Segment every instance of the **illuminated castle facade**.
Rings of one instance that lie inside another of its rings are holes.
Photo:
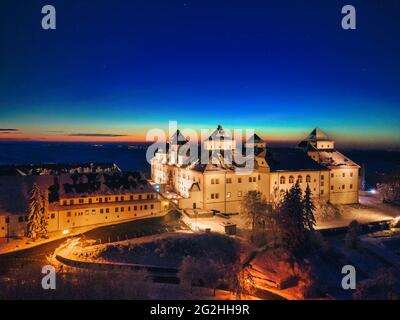
[[[28,211],[30,193],[34,184],[38,185],[41,191],[47,194],[47,228],[49,232],[61,231],[68,232],[75,228],[93,226],[165,215],[168,211],[168,201],[161,200],[159,195],[153,187],[139,173],[122,173],[116,165],[112,165],[101,167],[96,165],[84,168],[80,166],[72,168],[50,169],[46,168],[23,170],[17,167],[0,175],[0,221],[0,238],[20,236],[25,235],[27,226],[26,215]]]
[[[228,164],[224,162],[224,155],[232,153],[233,161],[239,154],[236,148],[236,141],[219,126],[208,139],[203,142],[203,147],[207,152],[208,161],[186,161],[191,157],[186,148],[188,141],[178,129],[168,142],[167,150],[158,150],[151,161],[151,173],[152,181],[159,186],[161,191],[169,194],[176,193],[174,197],[180,208],[189,210],[198,209],[209,211],[213,210],[225,213],[233,213],[240,212],[240,206],[244,195],[251,190],[258,190],[264,195],[268,202],[272,203],[280,201],[286,192],[298,181],[304,191],[309,184],[314,198],[334,204],[350,204],[358,202],[359,192],[359,166],[334,148],[334,142],[319,129],[314,129],[308,137],[295,149],[267,148],[266,143],[256,133],[245,145],[254,148],[254,168],[248,169],[233,162]]]

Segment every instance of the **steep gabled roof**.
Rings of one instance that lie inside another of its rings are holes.
[[[254,143],[264,143],[266,142],[255,133],[252,137],[251,137],[246,141],[249,143],[253,142]]]
[[[187,140],[182,134],[179,129],[171,136],[169,143],[175,145],[182,145],[186,143],[187,141]]]
[[[189,190],[191,192],[201,191],[200,190],[200,186],[198,182],[194,182],[196,183],[193,183]]]
[[[330,139],[327,134],[325,134],[322,130],[317,127],[311,132],[305,140],[312,141],[326,140],[330,140]]]
[[[208,140],[212,140],[216,141],[221,140],[232,140],[232,137],[225,132],[221,125],[218,125],[216,129],[209,137]]]

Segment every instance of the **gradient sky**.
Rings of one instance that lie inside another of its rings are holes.
[[[143,141],[147,130],[155,127],[166,128],[169,120],[176,120],[181,128],[210,128],[220,124],[232,128],[252,128],[269,141],[297,141],[318,125],[343,145],[377,147],[400,147],[400,2],[396,0],[335,1],[331,0],[263,0],[223,0],[125,0],[61,0],[0,1],[0,139],[79,141]],[[342,6],[350,3],[357,8],[357,31],[343,31],[340,26]],[[57,31],[41,30],[41,6],[52,3],[57,9]]]

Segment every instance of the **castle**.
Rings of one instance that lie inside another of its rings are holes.
[[[297,180],[304,191],[309,184],[314,198],[324,202],[329,202],[333,204],[349,204],[358,203],[359,191],[359,176],[360,166],[335,149],[334,141],[317,128],[312,131],[307,138],[300,142],[297,148],[268,148],[265,141],[256,134],[246,142],[246,146],[254,149],[253,160],[254,164],[253,168],[247,170],[234,162],[227,164],[224,160],[224,155],[232,154],[233,160],[240,152],[236,150],[236,140],[224,130],[221,125],[206,139],[202,146],[209,156],[209,160],[205,162],[199,158],[194,161],[187,161],[192,156],[185,147],[188,141],[178,129],[168,142],[166,150],[158,149],[151,161],[151,178],[161,192],[168,193],[172,192],[176,193],[175,198],[179,208],[190,211],[195,209],[225,213],[239,213],[244,194],[251,190],[256,190],[261,192],[269,203],[275,203],[281,200],[285,193]]]

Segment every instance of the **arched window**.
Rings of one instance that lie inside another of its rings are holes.
[[[311,182],[311,178],[310,175],[307,175],[306,177],[306,181],[307,183]]]
[[[286,177],[282,176],[280,178],[280,184],[285,184],[285,178]]]
[[[299,183],[302,183],[303,181],[302,177],[303,176],[299,175],[297,180],[298,180]]]
[[[289,183],[293,184],[294,182],[294,178],[295,177],[291,176],[289,178]]]

